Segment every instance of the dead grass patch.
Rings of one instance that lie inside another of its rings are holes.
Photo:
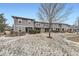
[[[74,36],[76,37],[67,37],[67,39],[75,42],[79,42],[79,36]]]

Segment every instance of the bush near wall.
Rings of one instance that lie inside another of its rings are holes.
[[[54,30],[51,32],[56,32],[54,33],[60,32],[55,30]]]
[[[20,32],[19,31],[18,36],[22,36],[26,34],[25,32]]]
[[[40,33],[40,30],[29,30],[29,34],[33,34]]]

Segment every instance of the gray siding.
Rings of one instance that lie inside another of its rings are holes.
[[[27,20],[19,18],[15,18],[17,17],[13,18],[14,20],[14,31],[19,31],[20,30],[24,32],[25,32],[25,28],[27,27],[28,29],[28,27],[35,28],[41,28],[41,31],[44,31],[45,28],[49,28],[49,24],[47,23],[39,22],[35,22],[31,20],[27,19]],[[53,30],[56,30],[56,28],[60,28],[60,27],[59,23],[52,23],[52,26],[51,26]],[[72,29],[71,28],[69,25],[65,24],[61,24],[61,28],[64,28],[64,30]],[[21,23],[18,22],[21,21]]]

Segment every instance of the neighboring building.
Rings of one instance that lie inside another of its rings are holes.
[[[42,32],[48,32],[49,30],[49,23],[42,22],[38,22],[33,19],[26,18],[22,17],[12,16],[13,20],[14,18],[14,23],[13,28],[15,32],[19,32],[19,31],[23,32],[27,32],[32,29],[40,30]],[[61,23],[52,23],[52,27],[51,25],[52,29],[52,31],[54,31],[61,32],[59,31],[64,32],[72,32],[77,29],[75,29],[75,28],[70,25]]]

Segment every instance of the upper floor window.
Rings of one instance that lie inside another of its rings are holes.
[[[28,20],[27,23],[28,24],[32,24],[32,21]]]
[[[32,24],[30,22],[27,23]]]
[[[21,23],[21,21],[18,22]]]
[[[18,22],[19,24],[22,23],[22,19],[18,19]]]
[[[35,25],[40,26],[40,24],[38,23]]]
[[[45,24],[45,26],[48,26],[48,24]]]

